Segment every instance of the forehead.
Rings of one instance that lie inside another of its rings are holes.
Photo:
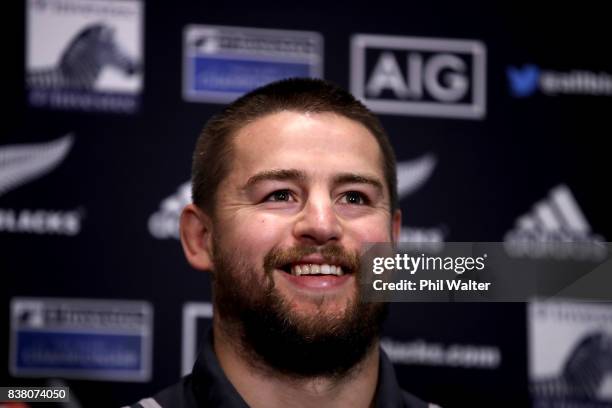
[[[382,161],[382,154],[376,139],[366,127],[359,123],[343,116],[332,113],[304,113],[289,111],[283,111],[262,117],[240,129],[233,140],[234,154],[231,173],[244,176],[261,171],[272,169],[293,168],[305,170],[312,174],[325,175],[341,172],[363,172],[383,178]]]

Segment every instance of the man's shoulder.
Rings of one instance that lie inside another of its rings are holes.
[[[377,407],[389,408],[393,407],[410,408],[435,408],[436,406],[426,402],[414,395],[402,389],[397,379],[395,369],[385,351],[381,347],[379,357],[380,355],[379,375],[376,402]]]
[[[402,396],[403,407],[410,408],[441,408],[434,404],[428,403],[402,389],[401,390],[401,398]]]
[[[156,394],[152,397],[144,398],[132,405],[122,408],[194,408],[198,407],[191,390],[191,375],[188,375],[179,382],[164,389]],[[417,397],[401,389],[402,406],[408,408],[441,408],[436,405],[425,402]]]
[[[195,399],[191,390],[191,374],[184,377],[177,383],[166,388],[154,395],[154,396],[142,399],[136,403],[129,406],[129,408],[195,408],[199,406],[196,403]]]

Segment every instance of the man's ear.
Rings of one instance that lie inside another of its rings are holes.
[[[392,216],[392,239],[394,243],[398,243],[400,239],[401,229],[402,218],[402,214],[400,209],[396,209]]]
[[[212,221],[210,217],[193,204],[189,204],[183,209],[180,219],[180,237],[184,253],[191,266],[196,269],[209,271],[213,269],[212,240]]]

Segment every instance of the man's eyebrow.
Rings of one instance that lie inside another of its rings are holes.
[[[299,170],[293,169],[276,169],[274,170],[268,170],[260,172],[254,175],[248,179],[243,188],[243,189],[247,189],[251,187],[257,183],[263,181],[280,181],[287,180],[300,181],[304,181],[306,177],[305,173]]]
[[[243,189],[247,189],[262,181],[282,181],[286,180],[299,181],[305,181],[307,178],[306,174],[302,171],[295,169],[277,169],[273,170],[266,170],[258,173],[250,177],[244,185]],[[372,186],[381,192],[384,190],[382,182],[378,178],[367,175],[352,173],[343,173],[336,175],[333,179],[333,185],[337,185],[354,183],[359,184],[367,184]]]
[[[357,174],[353,173],[343,173],[334,177],[333,181],[334,185],[354,183],[361,184],[366,184],[370,185],[374,187],[381,192],[384,190],[382,182],[378,178],[366,175]]]

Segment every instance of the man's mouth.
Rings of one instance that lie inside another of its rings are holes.
[[[328,275],[343,276],[345,273],[341,265],[327,264],[305,264],[290,264],[283,268],[284,271],[289,273],[294,276],[313,275]]]
[[[350,280],[352,274],[352,270],[348,264],[342,264],[339,262],[318,260],[302,260],[284,265],[278,269],[285,272],[286,279],[294,285],[305,290],[330,290],[341,287]]]

